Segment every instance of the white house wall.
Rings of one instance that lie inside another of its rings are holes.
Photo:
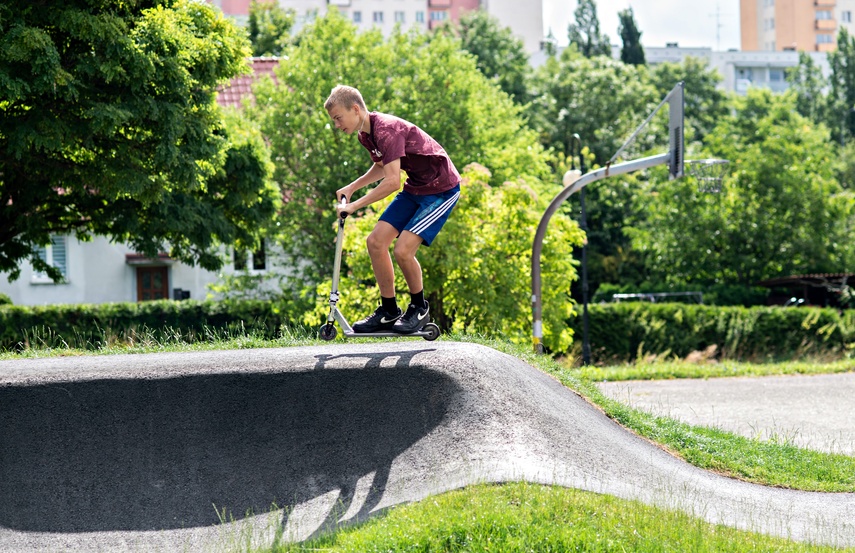
[[[16,281],[8,282],[8,275],[0,275],[0,293],[8,295],[14,304],[24,305],[75,304],[84,303],[136,302],[137,296],[136,267],[126,262],[126,255],[134,253],[127,245],[113,243],[103,237],[96,237],[90,242],[81,242],[72,237],[67,237],[67,282],[57,284],[36,282],[31,264],[25,261],[21,265],[21,275]],[[190,299],[205,299],[209,294],[208,285],[216,281],[219,274],[197,267],[175,262],[168,266],[168,289],[171,298],[174,287],[190,291]]]

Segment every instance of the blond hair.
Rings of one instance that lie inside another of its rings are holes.
[[[334,87],[324,104],[325,109],[328,111],[337,106],[343,107],[348,109],[355,105],[359,106],[363,110],[367,111],[362,95],[356,88],[344,85],[339,85]]]

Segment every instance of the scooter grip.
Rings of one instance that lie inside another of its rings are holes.
[[[338,204],[342,207],[347,204],[347,199],[345,195],[342,195],[341,197],[340,204]],[[345,219],[346,218],[348,214],[346,213],[341,213],[340,215],[341,219]]]

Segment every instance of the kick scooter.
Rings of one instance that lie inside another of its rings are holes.
[[[422,337],[426,340],[431,341],[436,340],[440,334],[439,326],[431,322],[427,323],[421,330],[407,334],[401,334],[390,331],[386,331],[367,333],[356,333],[337,307],[337,303],[340,297],[339,291],[340,269],[342,253],[344,228],[346,213],[338,219],[338,230],[333,271],[332,288],[329,298],[330,310],[327,323],[319,328],[319,337],[328,342],[336,338],[337,332],[334,322],[337,321],[342,328],[344,338],[365,337]],[[346,203],[346,199],[343,195],[340,202],[342,206]]]

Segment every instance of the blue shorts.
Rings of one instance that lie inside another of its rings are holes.
[[[418,235],[423,241],[425,245],[429,246],[444,224],[456,204],[460,195],[460,184],[450,190],[438,194],[428,195],[417,195],[404,191],[399,192],[380,217],[380,221],[384,221],[392,225],[400,233],[406,230]]]

